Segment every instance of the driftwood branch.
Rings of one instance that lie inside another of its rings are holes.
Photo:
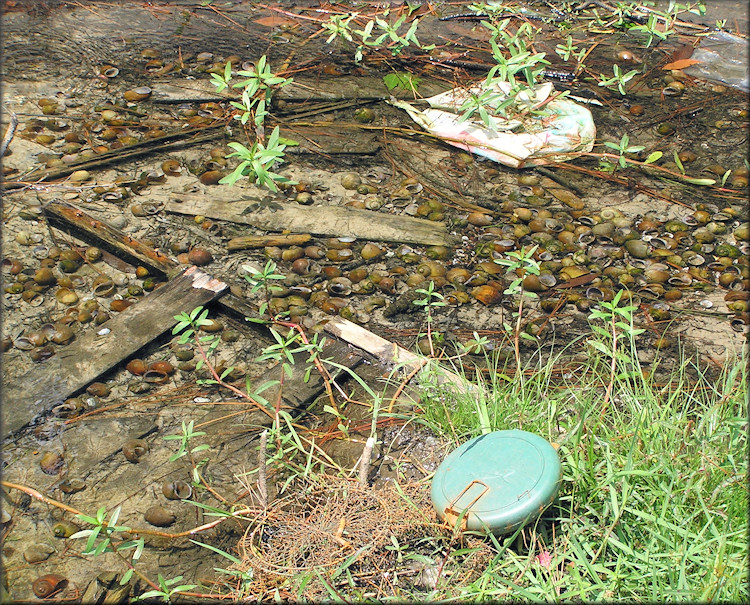
[[[0,157],[4,156],[7,149],[14,136],[16,129],[18,125],[18,119],[15,113],[6,106],[6,110],[10,117],[10,122],[6,131],[0,144]]]
[[[231,239],[227,244],[227,250],[232,251],[256,248],[261,248],[269,246],[283,246],[302,245],[311,240],[311,234],[289,234],[287,235],[242,236]]]

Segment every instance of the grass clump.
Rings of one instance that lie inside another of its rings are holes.
[[[589,335],[589,360],[562,366],[561,357],[511,375],[490,362],[489,379],[479,373],[483,393],[449,394],[433,381],[424,385],[422,422],[459,443],[487,431],[518,428],[540,434],[558,445],[564,474],[559,497],[536,524],[515,536],[493,540],[498,553],[477,580],[466,586],[436,586],[433,598],[612,601],[748,601],[747,374],[743,359],[728,364],[717,377],[687,358],[666,379],[659,382],[639,365],[631,319],[627,313],[603,312],[591,320],[603,319],[605,327]]]

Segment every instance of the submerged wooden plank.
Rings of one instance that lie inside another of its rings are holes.
[[[200,215],[216,219],[254,226],[265,230],[277,232],[287,230],[294,233],[308,233],[324,236],[351,236],[365,240],[432,245],[451,245],[452,239],[443,223],[404,216],[400,216],[349,207],[331,206],[304,206],[297,204],[275,204],[271,207],[263,206],[253,200],[229,202],[202,197],[197,199],[184,198],[182,202],[168,201],[165,207],[168,212],[195,216]]]
[[[334,101],[351,100],[370,101],[385,100],[393,97],[414,100],[412,91],[398,87],[389,90],[382,78],[367,76],[342,76],[327,78],[312,78],[296,75],[291,83],[274,92],[278,100],[287,102]],[[211,80],[188,80],[176,78],[164,78],[155,84],[151,102],[163,104],[172,104],[186,102],[201,102],[234,100],[239,95],[225,92],[219,93]],[[422,78],[419,85],[419,93],[425,97],[437,94],[449,88],[444,82],[429,78]]]
[[[136,259],[140,262],[171,277],[180,272],[180,266],[164,254],[127,235],[103,221],[97,219],[78,208],[65,202],[55,200],[46,205],[44,209],[51,223],[58,227],[70,228],[87,239],[95,238],[100,240],[114,252],[119,252]]]
[[[194,267],[190,268],[111,319],[97,331],[89,331],[69,345],[59,350],[53,357],[37,366],[18,383],[6,385],[2,412],[4,436],[11,434],[60,403],[176,324],[174,316],[184,311],[188,312],[221,296],[227,289],[227,285]]]

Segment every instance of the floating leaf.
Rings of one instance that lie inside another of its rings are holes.
[[[284,17],[280,16],[273,15],[271,16],[263,17],[258,19],[253,22],[267,27],[274,27],[291,26],[296,24],[297,22],[289,18]]]
[[[710,186],[716,183],[716,179],[704,178],[700,178],[682,177],[682,180],[692,184],[704,186]]]
[[[669,63],[662,67],[663,70],[680,70],[691,66],[700,63],[700,61],[695,59],[691,59],[682,59],[675,61]]]
[[[416,92],[420,82],[420,78],[416,77],[408,73],[403,72],[399,73],[390,73],[383,77],[384,82],[389,90],[393,90],[395,88],[400,88],[404,90]]]

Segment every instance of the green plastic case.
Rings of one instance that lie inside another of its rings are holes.
[[[494,432],[471,439],[449,454],[436,471],[431,486],[432,503],[440,517],[454,527],[460,518],[462,529],[476,531],[488,530],[497,535],[511,533],[524,524],[534,520],[552,503],[558,492],[562,475],[561,463],[556,450],[550,443],[538,435],[523,430],[505,430]]]

